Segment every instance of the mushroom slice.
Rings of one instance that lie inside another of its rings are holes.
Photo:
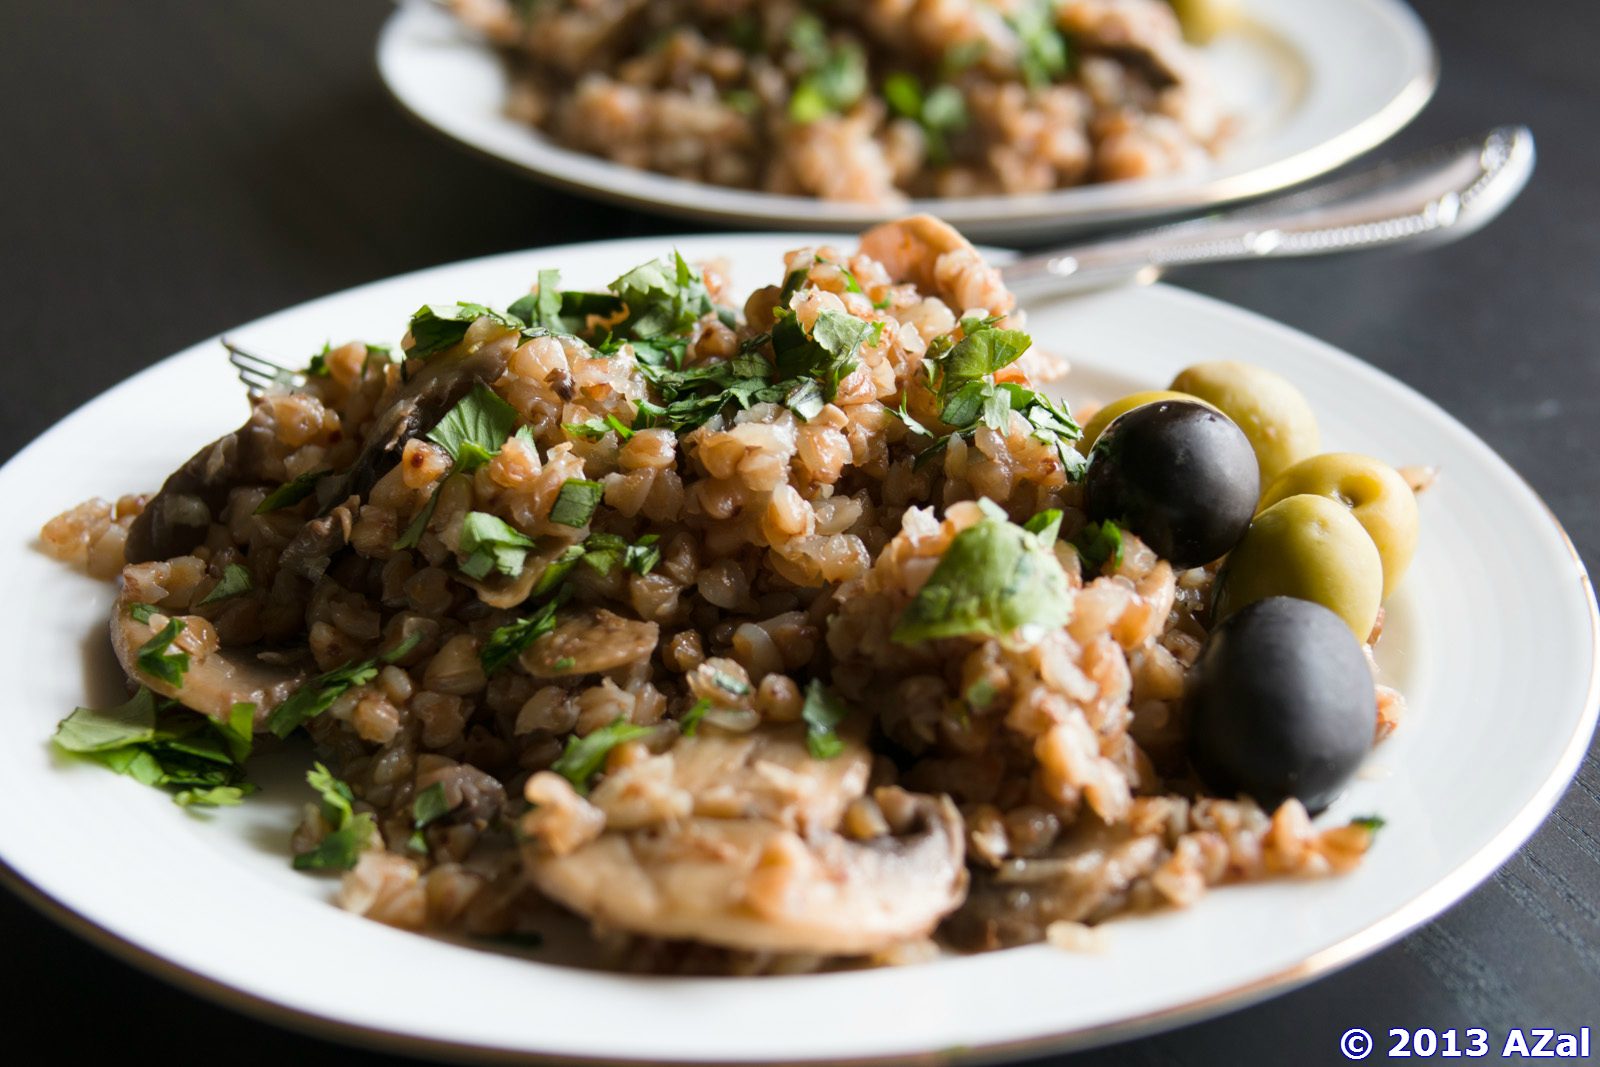
[[[530,552],[519,575],[511,579],[493,572],[484,579],[475,579],[463,573],[455,573],[456,580],[473,589],[481,600],[490,607],[509,610],[518,607],[528,600],[545,576],[550,566],[570,566],[570,563],[560,564],[561,559],[573,546],[573,542],[552,538],[541,538],[536,543],[539,547]]]
[[[177,687],[140,671],[137,652],[166,625],[167,619],[158,613],[148,623],[139,621],[128,611],[133,605],[126,582],[113,608],[110,631],[114,652],[127,675],[153,690],[219,722],[226,722],[235,703],[250,703],[255,706],[254,723],[257,730],[263,729],[267,716],[308,678],[306,672],[264,661],[245,651],[216,649],[189,653],[189,665]],[[189,630],[210,625],[198,616],[173,616],[184,620]]]
[[[668,753],[673,761],[673,784],[692,795],[694,815],[718,818],[762,818],[794,831],[836,828],[850,803],[864,794],[871,770],[871,756],[852,720],[839,731],[846,745],[840,754],[824,761],[813,758],[805,746],[805,726],[798,724],[763,727],[745,734],[727,734],[701,730],[696,736],[680,738]]]
[[[432,356],[418,373],[401,387],[378,414],[363,443],[362,451],[349,470],[322,480],[317,486],[317,500],[323,510],[353,494],[364,499],[378,480],[398,462],[407,442],[433,428],[477,383],[492,384],[503,373],[518,338],[516,331],[510,331],[467,352],[459,345],[449,353]]]
[[[604,609],[585,609],[567,617],[550,633],[536,640],[521,654],[520,661],[525,669],[536,677],[554,677],[585,674],[615,669],[652,656],[659,640],[659,628],[656,623],[625,618]]]
[[[685,822],[625,833],[611,832],[565,856],[553,856],[533,845],[524,846],[524,863],[534,884],[546,895],[599,925],[651,937],[689,940],[747,950],[857,956],[930,935],[942,918],[962,902],[966,885],[960,816],[949,799],[915,796],[905,834],[857,842],[828,831],[797,832],[767,820],[691,818]]]
[[[189,552],[203,541],[212,522],[226,505],[230,490],[235,486],[270,480],[264,468],[275,440],[266,408],[257,402],[244,426],[204,447],[174,472],[130,527],[126,545],[126,558],[130,564],[169,559]]]

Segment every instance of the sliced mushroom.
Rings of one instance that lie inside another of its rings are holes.
[[[673,762],[673,784],[691,795],[695,815],[719,818],[762,818],[796,831],[836,828],[850,803],[864,794],[871,768],[871,754],[858,736],[840,731],[845,743],[842,753],[825,761],[812,758],[805,744],[805,726],[797,724],[763,727],[745,734],[722,734],[703,729],[695,736],[681,738],[668,753]]]
[[[930,934],[942,918],[961,903],[966,885],[960,816],[949,799],[918,796],[906,834],[858,842],[829,831],[796,832],[764,819],[691,818],[681,823],[626,833],[611,832],[567,855],[556,857],[532,845],[524,846],[524,862],[534,884],[549,897],[600,925],[652,937],[688,940],[758,951],[862,955]]]
[[[130,528],[126,544],[126,559],[131,563],[168,559],[187,553],[202,542],[212,522],[226,504],[230,490],[239,485],[269,481],[264,466],[276,439],[265,407],[257,403],[245,425],[204,447],[173,473]]]
[[[139,670],[138,653],[166,624],[168,619],[158,614],[148,623],[138,621],[128,612],[133,603],[124,589],[114,605],[110,630],[114,652],[127,674],[160,695],[176,700],[187,707],[219,721],[226,721],[236,703],[252,703],[255,707],[255,728],[261,730],[269,713],[307,680],[308,672],[278,663],[270,663],[245,650],[217,650],[190,653],[189,665],[177,687]],[[177,616],[191,628],[208,624],[198,616]]]
[[[170,476],[129,530],[125,556],[131,564],[166,559],[189,552],[202,542],[210,525],[221,512],[233,487],[273,481],[265,465],[276,446],[266,407],[257,402],[246,425],[206,446]],[[321,479],[316,486],[320,512],[354,495],[364,498],[378,479],[398,461],[407,441],[435,425],[441,417],[478,382],[491,383],[503,373],[517,336],[510,332],[471,351],[437,356],[400,389],[377,417],[359,456],[349,470]],[[305,556],[306,563],[316,561],[315,554]]]
[[[281,567],[312,582],[317,581],[326,571],[333,555],[347,545],[359,506],[359,498],[352,497],[327,514],[307,522],[283,550],[280,559]]]
[[[969,900],[946,926],[945,933],[956,947],[973,951],[983,951],[1042,941],[1050,924],[1057,921],[1092,923],[1124,908],[1134,883],[1149,877],[1168,854],[1155,835],[1131,836],[1107,828],[1090,841],[1078,842],[1056,850],[1050,857],[1008,860],[997,872],[979,874]]]
[[[518,607],[526,601],[545,574],[546,570],[571,546],[571,542],[550,538],[541,538],[536,543],[537,547],[530,552],[517,578],[507,578],[494,572],[483,579],[475,579],[458,571],[455,575],[456,579],[476,591],[480,600],[491,607],[508,610]]]
[[[555,677],[586,674],[614,669],[648,658],[654,651],[660,637],[657,623],[624,618],[604,609],[590,608],[565,617],[552,632],[536,640],[521,654],[520,661],[528,672],[536,677]]]
[[[350,469],[317,483],[317,497],[322,511],[353,494],[365,499],[374,484],[398,462],[407,442],[433,428],[441,418],[478,383],[492,384],[504,371],[519,335],[512,330],[467,352],[458,346],[453,352],[432,356],[410,381],[403,385],[376,418],[363,443],[362,451]]]

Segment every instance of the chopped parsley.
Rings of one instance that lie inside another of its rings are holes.
[[[609,432],[615,432],[620,440],[626,441],[634,435],[634,430],[613,414],[607,414],[603,417],[593,417],[581,423],[571,423],[563,424],[563,429],[572,436],[592,441],[601,439]]]
[[[883,95],[896,115],[915,121],[923,130],[929,161],[941,166],[951,159],[947,135],[966,127],[969,122],[963,95],[959,89],[949,84],[938,85],[925,94],[920,80],[913,74],[898,72],[888,76],[883,83]]]
[[[153,615],[164,612],[156,605],[145,603],[136,603],[129,606],[129,615],[136,621],[148,625]]]
[[[266,496],[255,510],[254,514],[264,514],[296,505],[313,494],[319,481],[333,473],[330,469],[305,473],[278,487]]]
[[[817,317],[808,335],[792,313],[781,313],[774,325],[771,339],[777,371],[787,379],[809,379],[820,385],[823,399],[833,401],[840,381],[858,367],[857,353],[861,345],[878,343],[883,329],[882,322],[870,322],[839,311],[824,310]]]
[[[294,855],[293,866],[296,870],[348,870],[354,867],[361,853],[372,839],[377,830],[373,814],[366,812],[356,813],[353,808],[355,797],[349,785],[335,777],[318,761],[306,775],[307,783],[320,794],[322,818],[330,830],[314,848]]]
[[[582,561],[601,574],[608,576],[619,565],[639,575],[646,575],[660,562],[659,534],[644,535],[636,542],[630,543],[620,536],[606,533],[593,533],[582,544]]]
[[[635,725],[620,717],[611,723],[581,738],[574,736],[568,738],[564,751],[550,768],[569,780],[580,794],[587,794],[590,781],[603,767],[608,754],[617,746],[652,733],[652,727]]]
[[[1034,89],[1046,86],[1066,75],[1070,68],[1070,56],[1067,41],[1057,25],[1054,0],[1021,0],[1006,18],[1016,35],[1019,49],[1018,62],[1024,80]]]
[[[422,829],[450,812],[453,806],[448,802],[443,782],[436,782],[417,794],[413,802],[412,809],[415,829]]]
[[[495,629],[479,655],[486,674],[492,674],[531,645],[535,640],[553,631],[556,625],[555,618],[556,600],[551,600],[538,608],[531,615]]]
[[[517,318],[530,327],[536,327],[559,333],[569,332],[561,318],[562,294],[559,287],[560,270],[548,269],[538,271],[537,290],[521,298],[508,307],[508,315]]]
[[[1019,358],[1031,346],[1031,338],[1018,331],[996,329],[992,320],[962,319],[964,337],[951,345],[946,336],[930,344],[925,366],[931,384],[942,398],[941,420],[952,428],[951,433],[937,438],[918,458],[919,466],[931,460],[948,445],[951,436],[966,436],[984,425],[1000,433],[1009,432],[1012,412],[1020,414],[1030,427],[1030,435],[1054,448],[1069,479],[1080,478],[1087,462],[1072,444],[1081,436],[1081,429],[1064,406],[1035,390],[1010,382],[994,382],[993,375]],[[901,421],[908,419],[902,401]]]
[[[497,454],[516,426],[517,414],[513,407],[482,382],[477,382],[469,393],[454,405],[427,435],[428,439],[444,448],[451,457],[454,471],[469,472],[486,463]]]
[[[801,717],[806,726],[806,739],[808,750],[814,759],[824,760],[834,758],[844,751],[844,742],[836,733],[837,728],[849,714],[849,708],[828,690],[819,679],[812,679],[807,688]]]
[[[1114,568],[1121,566],[1124,556],[1123,532],[1115,522],[1107,521],[1100,523],[1089,522],[1073,540],[1073,544],[1088,571],[1098,571],[1110,560]]]
[[[227,723],[220,723],[181,708],[177,703],[158,699],[151,690],[143,686],[128,702],[108,710],[78,708],[59,724],[52,743],[59,749],[94,761],[149,786],[167,789],[180,806],[230,806],[238,803],[256,788],[246,780],[242,765],[249,752],[253,704],[235,704]]]
[[[1384,818],[1375,814],[1351,818],[1349,825],[1363,828],[1374,835],[1387,824]]]
[[[204,606],[248,592],[253,586],[251,575],[248,569],[236,563],[226,564],[222,577],[209,593],[198,604]]]
[[[605,488],[600,482],[581,479],[568,479],[561,488],[549,514],[549,522],[580,529],[588,524],[600,502]]]
[[[696,735],[700,722],[711,708],[711,702],[709,698],[700,698],[687,710],[679,721],[680,730],[683,735],[691,737]]]
[[[175,688],[181,687],[183,678],[190,665],[190,658],[187,652],[170,650],[171,643],[187,628],[180,618],[171,617],[163,628],[136,651],[136,663],[140,672]],[[148,615],[144,621],[148,623]]]
[[[486,577],[491,570],[512,578],[519,576],[525,564],[528,551],[535,544],[532,540],[496,516],[484,512],[468,511],[463,518],[459,550],[466,556],[460,566],[463,573],[480,580]]]
[[[276,737],[285,738],[301,725],[327,711],[338,698],[351,688],[369,683],[378,675],[376,661],[368,660],[335,669],[305,683],[275,708],[268,717],[266,725]]]
[[[866,54],[858,44],[848,41],[835,46],[828,39],[821,23],[814,15],[802,14],[790,24],[787,40],[791,50],[801,57],[807,71],[796,84],[788,104],[788,118],[797,123],[813,122],[828,115],[847,111],[865,95],[868,85]]]
[[[1058,509],[1046,509],[1032,516],[1023,526],[1025,530],[1038,536],[1045,545],[1053,545],[1057,539],[1064,514]]]
[[[898,644],[966,635],[1005,638],[1024,626],[1054,629],[1065,624],[1071,611],[1065,575],[1044,537],[991,514],[965,529],[952,540],[940,562],[901,617],[891,636]]]
[[[520,329],[524,324],[483,305],[465,302],[451,304],[425,305],[414,314],[410,322],[411,346],[406,349],[407,356],[426,358],[438,353],[462,341],[469,327],[478,319],[486,317],[510,329]]]
[[[685,331],[714,308],[701,275],[686,262],[680,253],[674,252],[671,260],[656,259],[634,268],[612,282],[610,287],[627,306],[628,316],[617,329],[627,337],[646,340]]]

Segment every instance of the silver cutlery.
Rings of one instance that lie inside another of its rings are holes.
[[[1098,239],[1013,260],[1001,267],[1005,282],[1024,301],[1131,282],[1147,283],[1176,268],[1209,263],[1339,253],[1408,243],[1441,243],[1470,234],[1494,218],[1515,199],[1530,178],[1535,162],[1534,139],[1527,126],[1498,126],[1486,134],[1443,145],[1379,165],[1353,175],[1327,180],[1288,194],[1200,218]]]

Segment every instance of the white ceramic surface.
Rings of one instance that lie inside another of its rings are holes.
[[[308,791],[296,782],[305,753],[288,752],[264,773],[269,788],[237,809],[197,816],[131,780],[55,756],[47,742],[56,722],[77,703],[115,700],[119,680],[104,635],[111,590],[44,557],[34,538],[44,519],[90,495],[151,488],[202,443],[240,423],[246,404],[214,338],[144,371],[80,409],[0,469],[1,602],[14,606],[0,625],[0,657],[12,686],[0,738],[0,860],[31,897],[78,929],[193,989],[291,1023],[383,1039],[404,1047],[678,1062],[866,1060],[965,1050],[989,1054],[1088,1042],[1185,1020],[1267,995],[1372,951],[1445,908],[1501,863],[1548,812],[1583,753],[1595,716],[1595,611],[1587,576],[1540,500],[1481,440],[1410,389],[1324,344],[1234,308],[1169,287],[1118,290],[1032,309],[1031,331],[1040,343],[1074,360],[1068,396],[1105,398],[1128,388],[1161,386],[1186,362],[1225,355],[1282,371],[1314,399],[1328,447],[1441,466],[1440,481],[1422,497],[1423,535],[1415,566],[1391,604],[1380,660],[1410,698],[1410,714],[1325,821],[1376,812],[1389,820],[1367,862],[1346,878],[1219,889],[1191,910],[1110,924],[1106,952],[1076,955],[1041,946],[888,970],[770,979],[627,978],[405,934],[341,912],[329,903],[332,882],[290,870],[286,841]],[[540,267],[560,267],[568,286],[598,286],[674,242],[650,239],[510,254],[427,270],[326,297],[239,328],[232,336],[250,349],[296,359],[331,339],[396,340],[417,305],[465,298],[503,305],[526,289]],[[684,237],[674,243],[689,257],[729,256],[740,288],[782,278],[781,253],[801,237]]]
[[[1436,58],[1425,28],[1402,0],[1242,0],[1245,22],[1207,47],[1221,99],[1240,124],[1239,133],[1209,171],[1195,175],[1088,186],[1031,196],[917,200],[911,208],[939,214],[976,239],[1029,243],[1111,221],[1197,209],[1280,189],[1326,172],[1383,142],[1410,121],[1430,97],[1436,80]],[[855,230],[886,216],[885,209],[710,186],[629,168],[560,147],[503,113],[507,82],[501,58],[436,7],[412,0],[391,16],[378,41],[377,66],[390,92],[418,120],[461,143],[546,181],[605,198],[689,218],[770,228]]]

